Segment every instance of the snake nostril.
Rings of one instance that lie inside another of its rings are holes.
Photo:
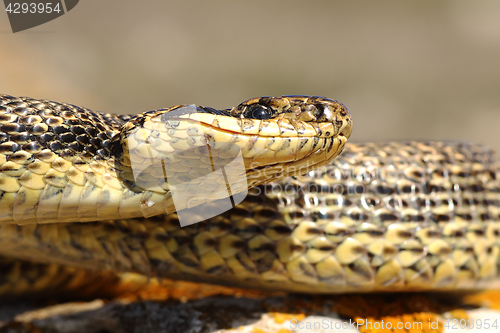
[[[316,105],[315,104],[312,113],[315,118],[319,121],[322,121],[324,117],[324,106],[320,104]]]
[[[332,121],[335,117],[334,113],[331,108],[327,105],[320,104],[316,104],[313,113],[317,121],[325,122],[330,121]]]

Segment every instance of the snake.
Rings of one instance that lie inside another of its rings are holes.
[[[474,290],[499,287],[500,187],[498,164],[495,152],[481,145],[463,142],[419,141],[376,143],[346,143],[352,132],[352,120],[348,109],[340,102],[322,97],[296,96],[265,97],[250,99],[231,109],[218,110],[194,105],[180,105],[132,116],[104,114],[66,103],[0,95],[0,256],[0,294],[22,295],[50,290],[63,290],[96,284],[110,276],[116,281],[130,273],[256,289],[317,294],[322,293]],[[181,226],[181,213],[200,207],[194,214],[214,211],[230,199],[232,206],[209,217],[198,216],[197,223]],[[219,172],[237,158],[242,158],[242,170]],[[234,186],[227,185],[228,175],[244,181]],[[234,200],[241,192],[246,196],[241,200]]]

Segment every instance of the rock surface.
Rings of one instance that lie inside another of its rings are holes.
[[[227,294],[232,289],[204,285],[175,283],[176,287],[185,291],[184,297],[177,288],[178,295],[158,289],[156,293],[139,294],[109,301],[99,299],[87,302],[70,302],[47,306],[47,301],[31,302],[11,302],[0,305],[0,332],[64,333],[102,333],[113,332],[124,333],[161,332],[184,333],[234,332],[253,333],[267,333],[340,332],[344,333],[389,331],[396,332],[451,332],[453,328],[445,326],[447,320],[458,319],[492,320],[497,319],[500,326],[499,301],[499,293],[492,292],[485,294],[462,296],[450,294],[385,294],[318,296],[298,295],[267,296],[257,293],[232,290],[237,296]],[[424,323],[423,328],[392,330],[373,329],[365,325],[354,325],[360,320],[371,321],[375,326],[381,323]],[[436,329],[425,327],[426,322],[438,322]],[[190,294],[196,289],[200,299]],[[222,295],[206,295],[211,290]],[[476,327],[468,332],[485,331]]]

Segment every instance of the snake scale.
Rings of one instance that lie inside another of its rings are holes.
[[[500,244],[500,187],[497,161],[494,152],[480,145],[458,142],[414,142],[350,144],[344,145],[351,132],[352,122],[347,107],[336,101],[320,97],[292,96],[255,98],[226,111],[194,106],[177,106],[132,116],[102,114],[68,104],[2,95],[0,99],[0,213],[0,294],[20,294],[97,282],[100,272],[132,273],[260,289],[315,293],[435,290],[469,290],[498,287]],[[204,159],[204,154],[190,155],[209,145],[223,164],[241,154],[244,162],[246,180],[249,195],[233,208],[195,224],[181,228],[177,210],[203,205],[214,206],[229,193],[234,195],[247,190],[241,187],[231,189],[222,179],[214,178],[208,183],[201,181],[194,187],[205,189],[203,196],[188,187],[177,187],[185,200],[173,202],[172,193],[189,172],[198,180],[209,174],[211,160]],[[172,168],[168,180],[157,168]],[[159,160],[173,163],[158,165]]]

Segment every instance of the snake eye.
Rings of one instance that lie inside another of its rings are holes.
[[[245,112],[244,113],[245,118],[257,119],[261,120],[270,119],[272,115],[272,113],[270,109],[264,106],[260,105],[256,104],[258,105],[253,105],[247,108]]]

